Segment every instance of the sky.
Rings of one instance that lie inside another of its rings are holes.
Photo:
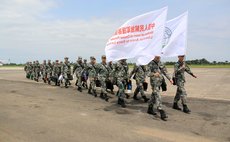
[[[152,11],[168,6],[168,13],[167,20],[174,18],[188,10],[189,15],[188,22],[188,35],[187,60],[205,58],[211,61],[230,61],[230,1],[228,0],[140,0],[0,0],[0,60],[7,62],[22,63],[27,61],[49,59],[53,60],[57,59],[62,60],[65,56],[69,57],[71,61],[75,61],[79,55],[88,59],[92,55],[99,59],[104,53],[105,44],[118,27],[131,18],[147,12]],[[167,58],[166,61],[173,61],[177,58]]]

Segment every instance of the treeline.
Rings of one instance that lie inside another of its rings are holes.
[[[190,60],[186,60],[186,63],[192,65],[230,65],[230,62],[226,61],[222,62],[224,61],[219,62],[215,61],[211,62],[207,60],[204,58],[200,59]],[[174,62],[165,62],[166,65],[173,65],[176,63]]]

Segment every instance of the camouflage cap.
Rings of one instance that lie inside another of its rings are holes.
[[[66,59],[70,59],[67,57],[63,58]]]
[[[90,60],[96,60],[96,59],[93,55],[92,57],[91,55]]]
[[[78,61],[83,59],[82,58],[80,55],[78,58]]]
[[[185,57],[185,55],[178,55],[178,57]]]
[[[106,56],[104,55],[101,56],[102,59],[106,59]]]

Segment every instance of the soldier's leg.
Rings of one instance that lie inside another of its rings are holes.
[[[135,100],[139,100],[137,97],[137,96],[140,91],[140,83],[136,78],[135,82],[136,80],[136,88],[134,92],[133,99]]]
[[[122,81],[121,80],[117,80],[118,90],[118,95],[117,93],[118,97],[118,104],[122,106],[122,107],[126,107],[124,99],[125,97],[124,89],[124,85]]]
[[[93,93],[94,96],[97,97],[96,88],[96,82],[94,81],[96,81],[94,77],[91,84],[91,85]]]
[[[149,100],[149,98],[147,98],[144,92],[143,82],[139,84],[139,90],[141,94],[141,95],[145,102],[148,102]]]
[[[105,77],[101,77],[100,79],[101,87],[101,92],[100,96],[101,98],[106,100],[107,102],[109,98],[108,99],[106,88],[106,78]]]
[[[89,86],[88,90],[88,94],[92,94],[92,89],[91,80],[93,79],[89,78],[90,83]]]
[[[180,96],[181,93],[181,90],[179,86],[180,85],[177,85],[177,89],[176,94],[174,98],[173,109],[180,110],[182,109],[178,106],[178,102],[181,98],[181,94]],[[178,82],[178,84],[179,84],[179,83]]]
[[[77,83],[78,89],[81,93],[82,91],[82,83],[81,74],[77,74]]]
[[[156,83],[156,87],[154,89],[155,100],[155,104],[154,104],[156,108],[160,113],[161,117],[162,120],[166,121],[167,116],[165,112],[162,108],[162,103],[160,91],[159,86],[160,88],[161,82],[160,81]]]
[[[179,88],[178,86],[179,90],[181,99],[183,107],[183,112],[188,113],[190,113],[191,112],[187,105],[187,95],[186,91],[184,87],[184,82],[180,82],[179,84]]]
[[[156,115],[156,112],[155,112],[153,107],[155,103],[155,99],[156,101],[154,91],[155,90],[155,86],[152,82],[151,84],[152,92],[150,99],[148,103],[148,108],[147,113],[152,115]]]

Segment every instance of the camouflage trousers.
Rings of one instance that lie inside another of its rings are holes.
[[[139,91],[141,94],[141,96],[145,96],[143,84],[144,82],[145,81],[136,79],[136,87],[135,91],[138,95]]]
[[[123,82],[124,82],[124,81],[117,79],[117,83],[118,89],[117,95],[120,99],[124,99],[125,97],[125,86]]]
[[[39,79],[40,73],[39,71],[35,71],[35,76],[34,77],[35,79]]]
[[[91,90],[95,91],[96,89],[96,85],[95,78],[93,77],[89,77],[90,84],[89,89],[90,90]]]
[[[152,93],[149,101],[149,105],[152,105],[155,109],[160,110],[162,109],[162,103],[160,91],[160,88],[162,81],[158,79],[157,80],[151,81],[151,83]]]
[[[82,78],[81,73],[76,73],[77,83],[76,82],[77,86],[82,88]]]
[[[107,78],[106,77],[102,77],[102,76],[98,78],[100,80],[101,88],[101,93],[107,94],[106,88],[106,84]]]
[[[174,102],[176,103],[181,99],[183,105],[184,103],[184,106],[187,102],[187,95],[186,91],[184,87],[184,82],[182,81],[177,81],[177,89],[176,94],[174,98]]]

